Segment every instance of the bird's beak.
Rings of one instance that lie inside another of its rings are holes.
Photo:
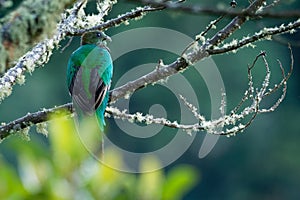
[[[104,37],[104,41],[105,40],[109,42],[113,41],[112,40],[109,36],[105,35]]]

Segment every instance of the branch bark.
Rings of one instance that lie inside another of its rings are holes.
[[[144,115],[138,112],[134,114],[129,114],[125,111],[127,110],[121,111],[117,108],[111,107],[106,107],[106,117],[110,117],[112,116],[117,119],[127,120],[131,122],[137,122],[149,124],[159,124],[167,127],[181,129],[185,131],[189,134],[193,131],[198,131],[205,130],[210,134],[231,136],[236,134],[237,132],[245,130],[259,113],[273,112],[283,100],[286,94],[287,86],[287,82],[291,75],[293,69],[294,61],[291,48],[289,46],[291,56],[290,70],[286,75],[280,61],[279,64],[283,77],[281,82],[273,87],[269,88],[270,75],[271,73],[268,63],[265,57],[266,53],[264,52],[260,53],[255,59],[252,65],[248,67],[249,88],[246,91],[240,103],[227,115],[225,114],[219,118],[214,120],[206,120],[205,117],[198,113],[197,108],[188,102],[184,97],[180,96],[184,103],[194,116],[200,122],[193,124],[181,124],[175,121],[170,121],[164,118],[156,118],[151,115]],[[29,113],[23,117],[22,117],[7,124],[0,125],[0,140],[1,140],[12,134],[17,133],[23,129],[30,127],[34,124],[39,124],[44,122],[50,120],[49,116],[55,114],[59,116],[68,115],[73,112],[72,103],[67,103],[67,104],[33,113]],[[252,73],[251,72],[259,57],[262,57],[266,68],[266,75],[261,87],[254,92]],[[270,108],[260,108],[260,104],[262,100],[278,90],[278,89],[282,88],[282,94]],[[252,115],[246,124],[239,123],[238,125],[235,124],[250,115]],[[225,110],[226,104],[225,98],[222,99],[221,106],[221,110]],[[216,131],[216,127],[227,127],[229,126],[233,126],[228,129],[220,131]],[[251,103],[250,105],[241,110],[241,108],[247,101]]]
[[[144,4],[155,6],[159,6],[171,11],[188,13],[189,14],[199,15],[220,16],[229,17],[242,16],[246,17],[247,16],[253,18],[262,18],[260,17],[267,18],[287,19],[290,18],[299,18],[300,16],[300,11],[298,10],[284,11],[279,12],[269,11],[264,11],[257,13],[249,12],[242,9],[221,9],[201,6],[199,5],[188,5],[180,4],[170,1],[145,0],[135,0],[135,2],[140,2]]]
[[[113,102],[118,99],[127,96],[132,93],[136,90],[142,88],[151,83],[154,83],[158,81],[166,78],[181,71],[182,71],[188,67],[190,63],[194,63],[204,58],[210,56],[208,51],[211,47],[219,44],[227,38],[236,30],[246,21],[246,17],[241,16],[237,16],[226,26],[222,30],[218,31],[215,35],[204,44],[198,48],[198,51],[194,51],[184,56],[184,58],[181,57],[172,63],[166,66],[158,67],[153,71],[148,74],[143,76],[136,80],[128,83],[112,91],[111,100]],[[256,12],[260,6],[261,6],[265,0],[256,0],[245,10],[248,12]]]
[[[41,123],[49,120],[49,116],[54,114],[69,113],[73,112],[72,107],[72,103],[68,103],[60,106],[48,109],[44,109],[40,111],[33,113],[29,113],[26,115],[22,117],[7,124],[2,124],[0,127],[0,140],[1,140],[12,134],[16,133],[21,130],[25,128],[29,127],[35,124]]]
[[[24,56],[20,58],[16,65],[7,71],[0,80],[0,102],[12,93],[12,88],[16,83],[23,84],[25,78],[24,73],[28,72],[32,73],[36,67],[41,66],[48,62],[54,48],[58,46],[59,42],[64,39],[68,35],[78,35],[84,33],[83,30],[87,31],[90,30],[100,30],[118,25],[124,23],[128,20],[136,19],[145,14],[149,12],[160,10],[159,8],[152,8],[148,6],[134,10],[130,13],[124,14],[119,17],[112,19],[108,21],[102,26],[96,26],[85,29],[77,29],[75,28],[78,18],[78,12],[83,6],[86,2],[84,1],[78,1],[74,6],[65,16],[58,25],[57,30],[55,34],[51,39],[47,39],[37,44],[31,51],[27,52]]]
[[[262,39],[271,39],[272,36],[285,33],[293,33],[297,30],[296,29],[300,27],[300,19],[296,20],[298,21],[290,22],[289,24],[280,26],[281,27],[275,27],[265,28],[260,31],[249,37],[247,37],[239,41],[235,42],[235,44],[226,44],[222,47],[218,48],[218,47],[211,49],[208,50],[209,54],[211,55],[220,54],[235,50],[240,49],[243,47],[253,43]]]
[[[128,12],[119,16],[119,17],[112,19],[93,27],[89,28],[76,30],[71,32],[67,33],[67,35],[72,36],[79,36],[86,32],[92,31],[95,30],[105,30],[111,27],[117,26],[118,25],[124,23],[129,20],[141,17],[147,13],[150,12],[163,10],[165,8],[161,7],[157,7],[146,6],[139,8],[130,12]]]
[[[45,38],[53,35],[56,26],[61,17],[63,10],[75,2],[75,0],[24,0],[18,8],[3,19],[0,27],[1,31],[0,42],[0,74],[4,73],[11,65],[17,59],[29,50],[35,44]]]
[[[137,90],[142,88],[150,84],[154,84],[158,81],[180,72],[188,68],[188,66],[210,55],[218,53],[218,49],[215,48],[220,44],[245,23],[245,22],[250,19],[245,16],[236,16],[230,23],[212,37],[206,40],[202,45],[195,43],[197,46],[196,50],[191,51],[178,58],[172,63],[168,65],[164,65],[158,64],[155,70],[137,79],[111,91],[110,92],[110,102],[112,103],[117,100],[131,94]],[[22,76],[25,71],[31,70],[28,64],[32,67],[41,57],[36,56],[42,56],[49,52],[46,47],[56,44],[63,38],[68,35],[79,35],[86,31],[93,30],[101,30],[118,25],[128,20],[141,16],[146,13],[163,9],[162,7],[155,7],[147,6],[140,8],[116,18],[105,22],[95,26],[84,29],[74,29],[74,27],[66,26],[75,22],[79,9],[83,6],[79,2],[70,13],[70,15],[63,19],[60,26],[58,28],[58,32],[52,39],[51,43],[49,44],[49,40],[34,47],[39,50],[45,48],[47,49],[33,53],[31,52],[30,56],[34,58],[33,64],[28,62],[27,56],[23,57],[16,66],[3,77],[0,80],[0,100],[2,88],[11,87],[15,84],[17,76],[20,70]],[[66,109],[72,112],[71,105],[73,104],[69,103],[59,107],[37,112],[26,116],[19,119],[6,125],[0,126],[0,138],[2,139],[15,132],[34,123],[40,123],[47,120],[48,113],[56,112],[60,109]],[[290,26],[290,24],[279,29],[278,28],[270,29],[261,34],[257,37],[250,37],[248,42],[241,42],[239,48],[242,46],[260,39],[267,39],[266,36],[284,33],[300,26],[299,20]],[[255,14],[261,7],[266,0],[256,0],[243,12]],[[223,52],[231,52],[233,46],[226,49],[223,48]],[[42,60],[41,64],[45,63],[49,57],[48,55],[45,60]],[[254,111],[259,112],[258,108],[254,107]],[[5,93],[3,98],[9,95]]]

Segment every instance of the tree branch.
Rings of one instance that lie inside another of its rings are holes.
[[[126,111],[120,111],[116,108],[107,108],[108,117],[112,116],[116,119],[126,120],[130,122],[137,122],[149,124],[158,124],[173,128],[181,129],[185,131],[189,134],[193,131],[197,132],[205,129],[209,134],[233,136],[238,132],[244,131],[253,121],[256,116],[260,113],[273,112],[285,98],[287,87],[287,82],[291,75],[294,63],[293,54],[291,48],[289,46],[291,57],[290,71],[286,74],[284,73],[284,69],[279,61],[279,64],[283,78],[279,84],[271,88],[269,86],[271,76],[271,72],[267,61],[265,52],[260,53],[255,59],[252,65],[248,67],[249,87],[244,94],[241,101],[228,115],[224,115],[217,119],[213,120],[206,120],[205,117],[197,112],[197,108],[188,102],[184,97],[180,96],[187,107],[199,122],[195,124],[181,124],[176,121],[173,122],[163,118],[156,118],[151,115],[144,115],[140,113],[130,114],[126,113]],[[256,63],[259,57],[262,57],[266,70],[266,74],[260,88],[253,88],[252,70]],[[270,108],[260,108],[260,104],[265,98],[279,89],[282,88],[282,94]],[[222,95],[223,97],[220,110],[224,112],[226,105],[224,95]],[[244,124],[239,122],[249,116],[251,118]],[[248,101],[250,105],[245,107],[240,111],[241,107]],[[222,128],[222,131],[216,131],[217,128]]]
[[[300,11],[298,10],[276,12],[274,11],[264,11],[256,13],[250,12],[244,10],[238,9],[222,9],[205,7],[198,5],[191,5],[193,6],[180,4],[171,1],[143,0],[133,0],[136,2],[140,2],[144,4],[155,6],[159,6],[171,11],[189,13],[187,14],[203,15],[216,16],[233,17],[238,16],[256,18],[278,18],[282,19],[293,18],[299,18],[300,16]]]
[[[10,68],[0,79],[0,103],[5,97],[9,96],[12,92],[12,88],[16,83],[23,84],[25,79],[24,73],[28,72],[32,73],[35,68],[43,65],[47,63],[55,47],[68,35],[78,35],[83,33],[88,30],[103,29],[119,25],[130,19],[130,20],[138,18],[145,14],[149,12],[160,10],[159,8],[152,8],[148,6],[143,8],[134,10],[119,17],[110,20],[102,24],[85,29],[78,28],[78,20],[82,20],[79,14],[79,10],[83,7],[86,2],[84,1],[79,1],[74,5],[72,9],[68,10],[61,21],[58,25],[57,30],[55,34],[51,39],[47,39],[39,43],[30,51],[23,56],[19,60],[14,67]],[[86,24],[89,24],[89,21],[85,21]]]
[[[28,51],[35,44],[42,39],[43,39],[52,35],[64,9],[76,1],[74,0],[26,0],[15,10],[1,20],[1,24],[0,28],[1,30],[0,43],[0,74],[4,73],[4,71],[8,69],[14,61]],[[3,3],[6,1],[0,1]]]
[[[134,114],[129,114],[126,110],[122,111],[114,107],[106,107],[106,117],[111,117],[118,119],[126,120],[130,122],[138,122],[148,124],[157,124],[172,128],[182,129],[188,133],[201,131],[204,130],[211,134],[233,136],[238,132],[243,131],[251,124],[258,113],[273,112],[283,100],[285,96],[287,88],[287,82],[292,72],[294,61],[291,49],[289,46],[291,53],[291,61],[289,73],[286,75],[280,62],[279,62],[283,78],[280,83],[272,88],[269,88],[270,75],[271,73],[268,63],[265,57],[266,56],[265,52],[260,53],[255,59],[252,65],[248,67],[249,87],[244,94],[241,101],[228,115],[224,115],[217,119],[213,120],[206,120],[205,117],[198,113],[197,108],[188,102],[184,97],[180,96],[184,103],[199,122],[194,124],[181,124],[176,121],[171,121],[164,118],[156,118],[153,116],[148,114],[144,115],[138,112]],[[47,109],[33,113],[29,113],[23,117],[22,117],[7,124],[0,125],[0,138],[1,140],[10,135],[17,133],[23,129],[30,127],[34,124],[37,124],[45,122],[49,120],[49,116],[55,114],[61,114],[68,115],[73,112],[72,103],[68,103],[58,107]],[[253,84],[252,74],[251,72],[259,57],[262,57],[266,68],[266,75],[261,87],[254,89]],[[282,87],[282,94],[274,104],[269,108],[260,108],[260,105],[263,100],[272,93],[276,91]],[[224,111],[226,105],[225,98],[223,97],[220,109]],[[248,116],[251,116],[249,120],[244,124],[242,123],[236,124]],[[241,108],[247,101],[251,104],[240,111]],[[216,131],[217,126],[219,128],[231,127],[221,131]]]
[[[154,8],[147,6],[143,8],[134,10],[119,17],[100,24],[83,29],[76,27],[77,20],[82,20],[82,16],[78,16],[78,12],[84,4],[80,1],[68,13],[63,19],[58,27],[56,35],[51,40],[46,40],[38,45],[30,52],[20,59],[16,66],[9,71],[5,76],[0,79],[0,100],[9,95],[11,91],[11,87],[15,84],[17,79],[22,79],[21,77],[25,71],[31,71],[37,64],[41,65],[48,61],[49,55],[47,53],[51,52],[55,45],[57,45],[61,39],[68,35],[75,35],[80,34],[84,31],[99,29],[100,30],[120,24],[129,19],[142,16],[142,13],[155,11],[163,8]],[[229,24],[219,31],[211,38],[204,41],[202,45],[198,45],[198,39],[192,49],[188,48],[183,55],[171,64],[167,65],[158,64],[155,70],[139,78],[111,91],[110,94],[110,102],[112,103],[119,99],[130,95],[135,91],[149,84],[153,84],[172,75],[182,71],[192,64],[212,54],[215,46],[219,45],[241,26],[248,18],[244,16],[236,16]],[[211,133],[225,135],[234,134],[242,128],[247,127],[261,110],[257,107],[262,98],[261,95],[263,94],[267,96],[265,90],[267,87],[263,86],[259,93],[252,98],[253,102],[251,106],[235,115],[228,115],[215,121],[204,121],[209,123],[198,124],[196,129],[194,125],[188,127],[182,128],[188,131],[195,130],[206,130]],[[26,116],[18,121],[18,123],[12,122],[7,125],[0,126],[0,138],[4,138],[11,134],[6,127],[16,127],[17,129],[26,126],[30,126],[30,120],[34,120],[30,116]],[[215,133],[211,125],[218,126],[231,123],[235,118],[235,122],[250,114],[253,114],[249,122],[244,125],[236,126],[221,133]],[[250,13],[255,13],[262,7],[265,0],[256,0],[243,12]],[[47,115],[47,111],[51,112],[55,112],[57,108],[31,114],[35,116],[42,115],[42,119],[45,119],[44,115]],[[71,109],[71,104],[67,104],[58,108],[60,109],[65,108],[70,111]],[[154,120],[153,123],[163,124],[162,120]],[[176,123],[166,122],[171,127],[175,127]],[[244,100],[240,105],[250,97],[245,94]],[[117,111],[113,113],[117,118],[119,116]],[[269,34],[279,34],[277,30]],[[44,121],[33,118],[38,123]],[[267,65],[267,75],[265,81],[269,76]],[[286,85],[287,78],[283,79]],[[248,75],[251,77],[251,69]],[[278,100],[279,104],[283,100]],[[111,112],[108,108],[107,113]],[[266,39],[265,36],[260,39]],[[240,107],[238,105],[236,112]],[[35,54],[35,48],[37,51]],[[231,50],[229,48],[227,52]],[[46,56],[45,58],[41,56]],[[127,114],[122,112],[120,113]]]
[[[113,102],[118,99],[127,96],[131,94],[136,90],[144,87],[147,85],[155,83],[160,80],[164,79],[185,69],[191,64],[196,62],[204,58],[209,56],[208,50],[211,46],[215,46],[223,41],[228,37],[239,27],[246,21],[246,17],[241,17],[237,16],[227,26],[218,32],[210,39],[206,43],[201,46],[196,48],[198,50],[185,54],[172,63],[166,66],[159,66],[153,71],[141,77],[134,81],[128,83],[112,91],[111,100]],[[248,12],[254,12],[263,4],[264,0],[255,0],[247,9]]]
[[[298,21],[292,22],[291,22],[287,25],[282,24],[280,27],[263,28],[262,30],[252,36],[243,38],[243,39],[239,41],[235,40],[231,43],[223,45],[223,47],[217,48],[219,47],[215,47],[212,49],[206,50],[208,51],[210,55],[219,54],[220,54],[232,51],[248,45],[251,44],[251,45],[255,42],[264,39],[271,39],[271,36],[286,33],[293,33],[297,30],[296,29],[300,27],[300,19],[296,20]]]
[[[64,114],[73,112],[72,107],[72,103],[68,103],[60,106],[48,109],[44,109],[40,111],[33,113],[29,113],[26,115],[7,124],[2,123],[0,127],[0,140],[1,140],[12,134],[14,134],[24,129],[33,125],[34,124],[38,124],[49,120],[49,116],[55,114]]]
[[[120,25],[120,24],[125,23],[129,20],[143,17],[146,13],[150,12],[163,10],[165,8],[159,7],[143,6],[145,7],[138,8],[136,9],[121,15],[118,17],[107,21],[96,26],[91,27],[89,28],[76,30],[72,32],[67,33],[67,35],[72,36],[79,36],[86,32],[92,31],[95,30],[103,30]]]
[[[11,94],[13,85],[14,85],[18,82],[23,83],[24,78],[23,74],[27,71],[31,72],[38,66],[40,66],[46,63],[50,57],[53,50],[67,34],[76,34],[76,27],[71,27],[77,24],[76,23],[78,19],[78,13],[85,2],[77,2],[69,12],[69,15],[64,17],[58,27],[56,33],[52,39],[45,40],[37,45],[34,49],[21,58],[15,66],[6,72],[0,80],[0,101]],[[184,69],[188,66],[188,62],[193,63],[200,60],[209,55],[207,51],[208,47],[216,45],[223,41],[246,21],[245,17],[237,16],[223,29],[216,34],[196,51],[191,52],[183,57],[185,58],[179,58],[169,66],[157,68],[157,70],[146,75],[135,81],[135,88],[133,87],[129,88],[128,85],[133,85],[129,83],[124,87],[130,89],[125,92],[122,90],[115,90],[116,96],[119,98],[124,96],[133,92],[138,88],[144,87],[147,83],[153,83],[172,75]],[[256,12],[256,10],[260,8],[265,0],[256,0],[245,10],[248,12]],[[128,19],[128,13],[109,22],[112,27],[122,23]],[[131,12],[138,13],[142,12],[138,9]],[[132,17],[136,17],[133,13]],[[114,101],[113,96],[111,101]],[[143,81],[144,79],[148,81]]]

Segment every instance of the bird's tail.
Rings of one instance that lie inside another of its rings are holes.
[[[101,131],[103,132],[104,130],[105,125],[106,125],[104,117],[104,112],[102,110],[98,109],[97,109],[95,114],[98,120],[98,124]]]
[[[96,109],[95,113],[98,120],[98,124],[101,131],[103,132],[106,125],[104,117],[105,111],[108,101],[109,97],[108,93],[107,93],[104,98],[100,106]]]
[[[75,118],[74,116],[76,130],[81,142],[88,151],[94,155],[101,156],[101,159],[104,153],[104,149],[103,132],[105,123],[103,118],[104,125],[102,122],[101,124],[101,118],[99,118],[96,111],[95,110],[95,114],[90,115],[85,113],[80,109],[75,109]],[[99,145],[95,145],[90,141],[95,141],[95,140],[100,142]]]

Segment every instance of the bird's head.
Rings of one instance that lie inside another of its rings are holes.
[[[81,40],[81,45],[89,44],[104,45],[105,45],[106,40],[111,41],[111,38],[104,33],[105,32],[97,31],[90,31],[92,32],[87,32],[82,35]]]

